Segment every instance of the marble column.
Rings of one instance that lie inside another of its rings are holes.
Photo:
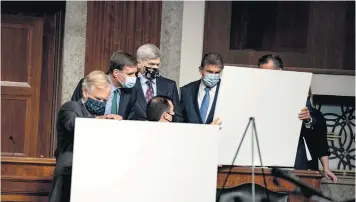
[[[200,75],[198,69],[202,57],[203,45],[204,22],[205,8],[205,1],[182,1],[178,2],[172,1],[163,1],[162,6],[161,42],[160,47],[162,54],[161,63],[162,75],[175,81],[179,87],[200,78]]]
[[[86,36],[87,12],[87,1],[67,1],[66,4],[65,22],[64,29],[63,57],[63,61],[61,91],[61,103],[63,104],[68,101],[69,101],[74,90],[80,79],[84,77],[85,58]]]
[[[179,87],[180,64],[182,35],[183,11],[183,1],[163,1],[162,4],[161,32],[160,42],[161,58],[161,72],[163,76],[175,81]]]

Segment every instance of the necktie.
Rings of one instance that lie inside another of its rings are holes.
[[[152,85],[152,81],[148,80],[147,82],[146,80],[146,83],[148,87],[146,91],[146,101],[148,102],[153,98],[154,94],[153,86]]]
[[[113,114],[117,114],[118,110],[117,102],[118,92],[119,89],[117,89],[113,92],[114,94],[112,101],[111,113]]]
[[[209,95],[210,88],[207,87],[204,89],[206,92],[201,105],[200,110],[201,120],[202,118],[203,123],[205,123],[206,118],[207,114],[210,101],[210,93]]]

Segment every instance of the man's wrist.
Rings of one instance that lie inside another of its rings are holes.
[[[312,128],[312,126],[313,120],[311,116],[309,120],[307,121],[309,122],[304,122],[306,128]]]

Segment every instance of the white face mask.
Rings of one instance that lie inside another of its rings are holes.
[[[214,74],[208,73],[204,73],[204,76],[203,81],[206,86],[210,88],[214,87],[219,81],[220,79],[220,74]]]

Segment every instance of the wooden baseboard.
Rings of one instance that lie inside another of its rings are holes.
[[[48,201],[48,196],[51,190],[52,184],[52,177],[56,163],[55,159],[51,158],[38,158],[16,157],[4,157],[4,155],[1,159],[1,201]]]

